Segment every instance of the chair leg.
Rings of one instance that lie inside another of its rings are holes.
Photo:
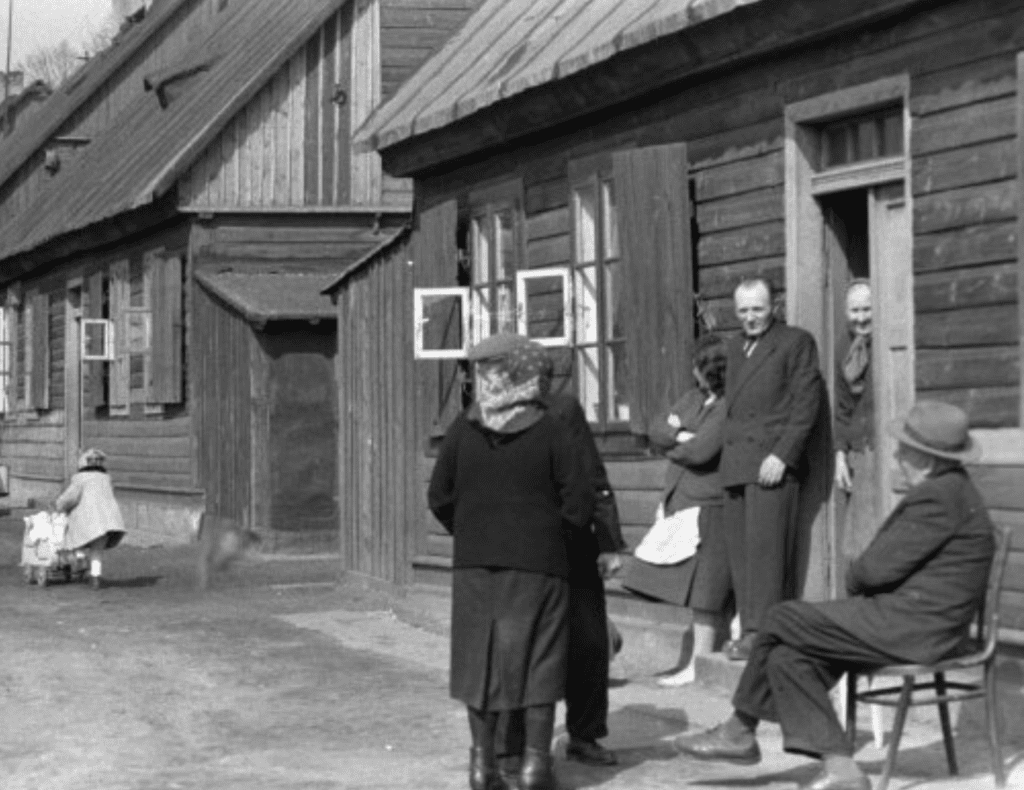
[[[913,690],[914,682],[914,676],[905,676],[895,715],[891,739],[883,768],[883,772],[876,790],[886,790],[893,770]]]
[[[943,739],[950,775],[958,775],[958,770],[949,712],[948,702],[939,702],[938,707]],[[947,693],[947,687],[944,673],[940,672],[934,674],[936,695],[943,698]]]
[[[998,728],[997,685],[996,667],[993,661],[989,661],[984,668],[985,698],[986,714],[991,761],[996,787],[1001,788],[1006,787],[1006,777],[1002,759]]]
[[[856,695],[857,679],[857,674],[850,670],[846,675],[846,685],[845,689],[846,699],[846,733],[852,748],[856,751],[856,740],[857,734],[856,713],[857,699]]]

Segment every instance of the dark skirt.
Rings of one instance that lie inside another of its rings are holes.
[[[700,542],[697,552],[693,557],[675,565],[659,566],[631,557],[623,571],[622,584],[627,589],[653,599],[702,611],[725,614],[729,611],[732,594],[731,577],[725,545],[721,505],[702,505],[698,523]]]
[[[568,621],[569,589],[566,580],[539,573],[502,568],[455,568],[453,576],[450,691],[452,697],[477,710],[499,711],[553,703],[563,698],[568,667]]]

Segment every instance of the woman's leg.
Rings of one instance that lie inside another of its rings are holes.
[[[684,638],[683,654],[686,650],[687,636],[692,635],[692,649],[685,665],[677,672],[659,679],[658,684],[662,686],[673,687],[684,685],[693,682],[695,678],[695,660],[697,656],[708,655],[714,651],[717,635],[722,626],[723,617],[719,614],[695,609],[693,613],[693,622],[690,632]]]
[[[553,768],[553,762],[550,751],[554,727],[555,704],[531,706],[525,709],[525,745],[523,761],[520,776],[520,790],[555,790],[556,784]]]
[[[102,559],[103,549],[95,543],[89,547],[89,573],[91,586],[95,589],[99,589],[102,583]]]
[[[497,713],[482,711],[467,707],[468,718],[472,741],[472,747],[470,753],[469,782],[471,790],[492,790],[498,780],[494,743]]]

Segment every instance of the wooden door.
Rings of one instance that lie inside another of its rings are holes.
[[[913,244],[911,212],[906,200],[904,181],[874,186],[868,193],[868,218],[870,266],[873,301],[873,351],[875,411],[875,430],[877,439],[879,512],[887,514],[896,504],[898,497],[895,489],[902,482],[893,457],[896,444],[889,431],[891,423],[904,418],[915,399],[914,309],[913,296]]]

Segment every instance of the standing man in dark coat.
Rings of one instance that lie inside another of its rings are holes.
[[[573,446],[578,448],[595,496],[595,510],[590,528],[574,534],[569,550],[569,669],[566,685],[566,728],[570,737],[566,752],[569,758],[588,764],[609,766],[617,764],[617,755],[596,742],[607,735],[609,665],[611,658],[604,583],[602,579],[615,573],[621,564],[619,553],[625,550],[616,502],[605,468],[582,407],[574,396],[549,393],[553,369],[549,362],[542,374],[541,387],[548,413],[566,428]],[[504,744],[500,762],[503,774],[510,777],[515,771],[516,756],[521,753],[522,724],[514,715],[499,720],[499,742]]]
[[[725,394],[726,414],[719,471],[725,492],[723,517],[726,531],[726,547],[743,633],[741,638],[725,647],[730,659],[746,660],[768,609],[775,603],[796,597],[798,542],[797,526],[801,473],[808,439],[816,422],[821,398],[820,375],[816,345],[809,332],[774,321],[772,310],[773,296],[770,284],[762,278],[742,281],[734,293],[736,312],[744,331],[729,343]]]
[[[734,714],[729,720],[705,733],[677,738],[679,748],[694,757],[753,763],[761,758],[754,731],[761,718],[781,723],[785,750],[822,758],[822,772],[801,790],[870,790],[870,782],[853,760],[853,749],[836,716],[827,692],[844,673],[870,671],[889,664],[932,663],[959,653],[968,638],[970,625],[984,599],[994,550],[993,527],[980,496],[960,463],[977,456],[964,411],[948,404],[921,401],[911,410],[902,429],[894,432],[900,442],[895,456],[910,488],[866,550],[850,567],[846,578],[849,599],[815,603],[788,601],[775,606],[768,614],[733,698]]]

